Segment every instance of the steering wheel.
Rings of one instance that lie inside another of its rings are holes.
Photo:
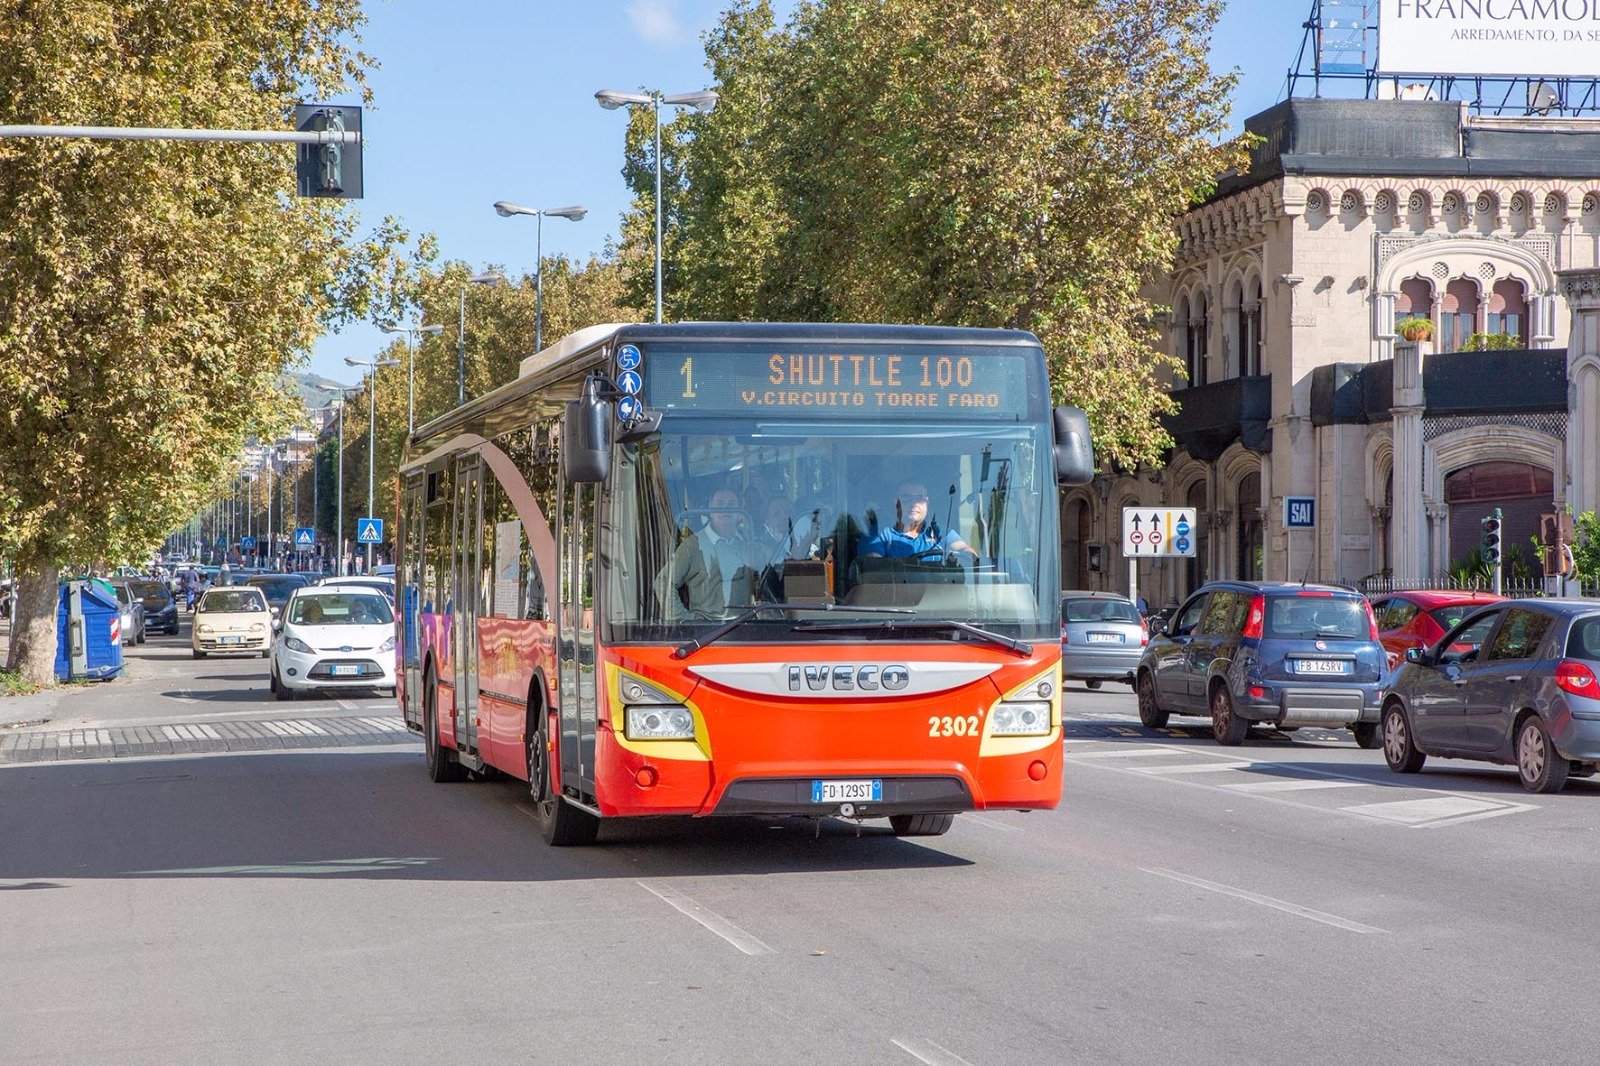
[[[925,559],[943,559],[947,553],[943,548],[934,547],[914,553],[908,557],[910,561],[919,562]]]

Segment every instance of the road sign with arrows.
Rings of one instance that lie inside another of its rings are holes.
[[[1127,557],[1176,557],[1191,558],[1196,555],[1196,510],[1187,508],[1125,507],[1123,511],[1123,554]]]

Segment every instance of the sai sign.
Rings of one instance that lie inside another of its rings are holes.
[[[383,544],[383,534],[384,522],[381,518],[371,517],[362,517],[358,519],[357,534],[357,544]]]
[[[1123,509],[1123,554],[1127,557],[1178,557],[1191,558],[1196,556],[1197,531],[1195,510],[1186,508],[1128,507]]]
[[[1285,496],[1284,501],[1284,513],[1283,524],[1285,529],[1310,529],[1315,528],[1316,501],[1314,497],[1306,496]]]
[[[1600,75],[1600,0],[1381,0],[1378,15],[1378,49],[1376,68],[1378,75],[1530,76],[1592,78]]]

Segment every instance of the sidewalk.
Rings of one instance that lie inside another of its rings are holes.
[[[114,693],[118,678],[110,682],[98,682],[87,684],[56,684],[37,693],[23,696],[0,696],[0,729],[21,724],[31,724],[58,719],[80,712],[82,704],[97,699],[99,691],[110,687]],[[10,633],[10,620],[0,620],[0,665],[4,664],[9,655]],[[126,666],[122,676],[128,673]]]

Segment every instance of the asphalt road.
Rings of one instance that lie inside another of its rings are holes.
[[[1401,779],[1343,734],[1254,735],[1244,748],[1220,750],[1201,729],[1142,730],[1127,690],[1070,691],[1067,800],[1057,812],[963,815],[945,838],[901,842],[881,823],[668,822],[608,825],[595,848],[557,851],[540,843],[521,787],[509,781],[430,785],[414,737],[350,724],[395,717],[390,700],[270,702],[262,659],[192,661],[173,638],[152,637],[123,688],[99,686],[47,723],[0,734],[156,732],[171,752],[151,756],[70,746],[48,761],[0,761],[0,1061],[416,1061],[458,1055],[524,1061],[827,1062],[831,1063],[1589,1061],[1596,980],[1591,951],[1600,786],[1585,780],[1554,796],[1526,797],[1509,770],[1450,763]],[[224,723],[279,737],[281,744],[253,748]]]

